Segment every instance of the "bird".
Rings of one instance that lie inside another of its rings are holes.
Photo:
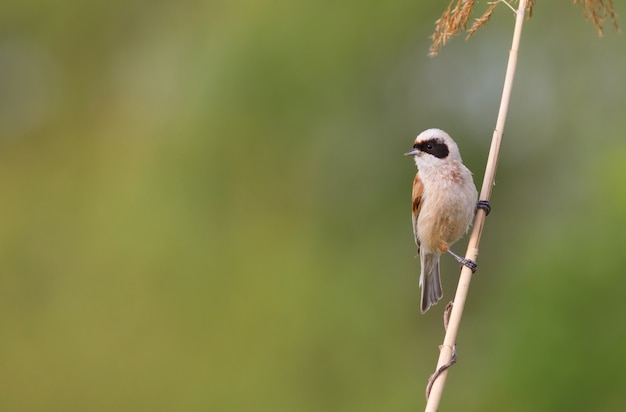
[[[475,271],[476,263],[471,260],[460,257],[450,250],[450,246],[460,239],[468,231],[477,207],[483,208],[488,214],[489,204],[486,200],[478,202],[478,194],[470,171],[463,163],[457,144],[445,131],[433,128],[424,131],[415,138],[412,150],[404,154],[414,158],[418,171],[414,179],[412,189],[412,220],[414,237],[419,253],[421,269],[419,283],[421,290],[421,312],[425,313],[442,298],[443,294],[440,277],[440,255],[447,252],[452,255],[457,261]]]

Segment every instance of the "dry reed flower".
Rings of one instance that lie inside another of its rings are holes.
[[[499,3],[503,3],[513,10],[516,10],[505,0],[496,0],[488,3],[488,7],[482,15],[474,20],[473,24],[467,30],[467,24],[472,14],[476,0],[451,0],[441,17],[435,21],[435,29],[431,37],[432,43],[429,52],[429,56],[433,57],[437,55],[439,51],[450,39],[461,31],[467,31],[466,39],[472,37],[479,29],[487,24],[495,8]],[[607,19],[611,20],[616,31],[620,31],[617,21],[617,15],[613,6],[613,0],[573,0],[574,5],[582,5],[584,12],[585,20],[591,20],[598,33],[599,37],[603,35],[603,28]],[[528,0],[525,7],[528,18],[532,17],[535,0]],[[519,0],[512,0],[512,3],[518,3]]]
[[[488,7],[486,11],[484,12],[482,16],[476,19],[473,24],[468,31],[466,38],[467,40],[474,35],[479,28],[487,24],[498,2],[490,2]]]
[[[452,0],[439,19],[435,23],[435,32],[431,35],[432,45],[429,54],[432,57],[438,54],[439,49],[453,36],[457,34],[461,29],[465,30],[467,26],[467,22],[471,15],[475,0]],[[455,4],[453,9],[453,4]]]
[[[526,8],[528,18],[530,18],[532,17],[533,9],[535,2],[535,0],[528,0]]]
[[[575,5],[582,5],[584,16],[586,20],[591,20],[598,33],[598,36],[603,37],[603,28],[606,21],[607,17],[611,20],[616,31],[620,32],[620,29],[617,23],[617,15],[613,6],[613,0],[573,0]]]

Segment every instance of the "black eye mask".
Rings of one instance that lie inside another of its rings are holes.
[[[430,154],[436,157],[441,159],[446,158],[449,154],[449,150],[447,145],[440,139],[435,138],[414,144],[414,148],[426,153]]]

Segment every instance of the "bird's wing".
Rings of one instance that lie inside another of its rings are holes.
[[[420,211],[422,203],[422,199],[424,187],[419,177],[419,174],[416,174],[413,184],[412,193],[412,219],[414,236],[416,244],[419,251],[420,242],[418,236],[417,224]]]

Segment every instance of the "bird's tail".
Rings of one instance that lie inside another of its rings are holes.
[[[440,279],[439,262],[440,254],[424,253],[424,248],[422,248],[422,253],[420,253],[421,271],[419,283],[421,288],[421,312],[423,313],[427,312],[430,307],[438,302],[442,297],[443,293]]]

